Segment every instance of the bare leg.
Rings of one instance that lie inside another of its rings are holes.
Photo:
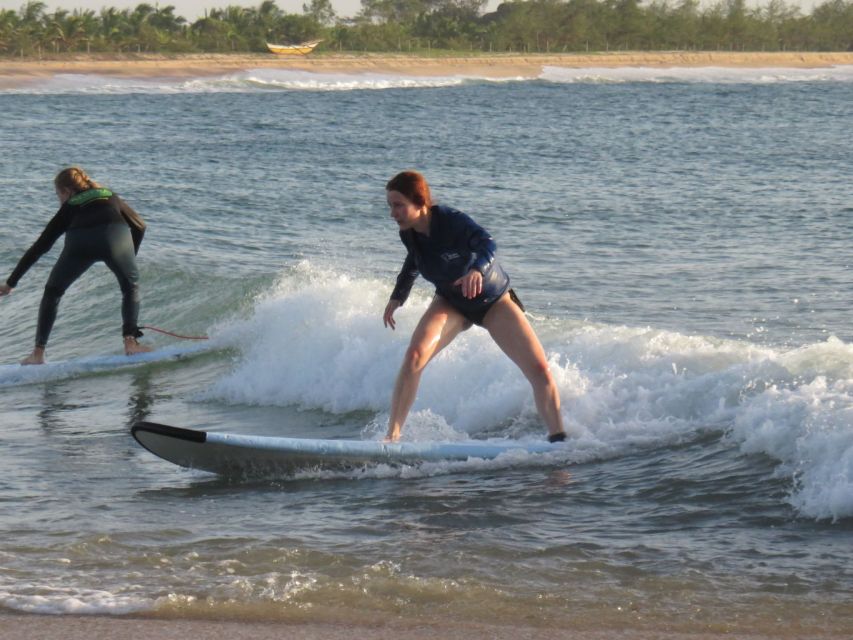
[[[35,346],[32,352],[28,357],[21,361],[21,365],[39,365],[45,363],[45,348],[43,347]]]
[[[485,317],[483,324],[497,344],[521,370],[532,386],[536,405],[541,418],[547,427],[549,436],[564,432],[560,407],[560,397],[541,344],[523,312],[510,298],[509,294],[505,294],[489,311]]]
[[[422,317],[413,334],[395,383],[391,401],[391,408],[386,441],[395,441],[399,439],[402,427],[414,402],[422,373],[429,361],[454,339],[462,331],[470,327],[470,322],[448,304],[443,298],[436,296]]]

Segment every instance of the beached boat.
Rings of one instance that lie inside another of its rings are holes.
[[[287,45],[282,45],[266,43],[266,45],[271,53],[282,55],[306,55],[314,50],[313,49],[323,40],[314,40],[297,44]]]

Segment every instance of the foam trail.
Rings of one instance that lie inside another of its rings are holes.
[[[853,516],[853,492],[849,491],[853,468],[853,347],[837,339],[786,351],[736,341],[642,328],[591,325],[556,319],[535,321],[560,389],[565,422],[577,454],[586,459],[604,459],[688,441],[709,431],[726,432],[744,454],[763,453],[779,461],[779,472],[792,480],[790,503],[800,514],[821,519]],[[390,285],[341,275],[304,263],[284,275],[273,289],[258,299],[250,317],[221,327],[218,338],[237,347],[242,355],[234,370],[216,382],[203,396],[232,403],[305,407],[339,413],[369,409],[379,414],[362,435],[373,439],[381,435],[392,385],[412,331],[430,296],[417,293],[398,313],[398,329],[393,332],[382,327],[381,317]],[[415,440],[479,437],[527,438],[543,436],[528,383],[482,328],[474,328],[459,337],[427,367],[404,438]]]

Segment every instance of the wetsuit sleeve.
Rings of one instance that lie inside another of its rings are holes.
[[[415,280],[419,273],[415,260],[410,251],[409,252],[397,277],[396,285],[390,297],[390,299],[399,301],[402,305],[408,297]]]
[[[20,279],[35,263],[40,257],[50,250],[56,241],[68,228],[71,219],[67,208],[63,205],[50,221],[34,244],[27,250],[7,280],[7,284],[12,287],[16,287]]]
[[[145,223],[139,214],[122,199],[118,198],[120,206],[120,210],[123,217],[130,228],[135,252],[137,254],[145,233],[146,227]]]
[[[489,233],[465,214],[459,213],[458,220],[462,227],[462,231],[467,239],[468,246],[474,253],[474,260],[471,267],[480,271],[483,275],[488,271],[494,261],[497,248],[495,241]]]

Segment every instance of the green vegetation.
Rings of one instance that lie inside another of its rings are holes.
[[[266,42],[291,43],[320,38],[324,39],[317,51],[351,51],[429,53],[448,50],[470,54],[480,52],[548,53],[626,50],[853,51],[853,0],[827,0],[807,15],[779,0],[770,0],[764,7],[747,8],[744,0],[725,0],[703,9],[697,0],[648,0],[514,0],[501,4],[493,13],[482,13],[487,0],[362,0],[362,11],[353,19],[339,20],[329,0],[310,0],[301,14],[285,14],[273,0],[265,0],[257,8],[229,7],[209,10],[204,17],[191,23],[174,13],[174,7],[139,4],[135,9],[59,10],[48,14],[44,2],[29,1],[18,11],[0,10],[0,55],[38,57],[69,53],[144,53],[263,52]]]

